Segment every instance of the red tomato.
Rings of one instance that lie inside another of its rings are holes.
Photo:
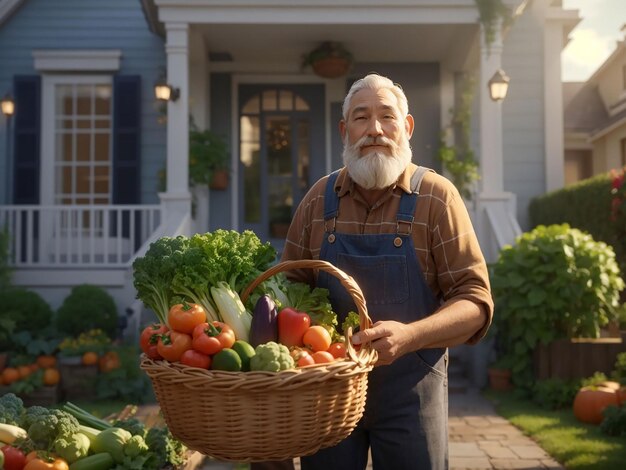
[[[303,336],[303,342],[305,346],[310,347],[314,351],[326,351],[330,346],[332,342],[331,336],[327,329],[322,326],[317,325],[311,327],[307,329]]]
[[[214,321],[210,323],[203,323],[196,326],[193,331],[193,335],[192,348],[199,352],[208,355],[213,355],[225,348],[231,348],[234,344],[236,339],[235,334],[230,326],[222,322]]]
[[[159,336],[168,331],[167,325],[156,323],[147,326],[144,328],[140,336],[140,346],[142,351],[147,354],[151,347],[157,345]]]
[[[5,445],[0,448],[0,450],[4,455],[4,470],[22,470],[26,464],[26,457],[24,453],[20,450],[16,448],[9,445]]]
[[[169,331],[161,336],[158,341],[157,350],[160,355],[169,362],[175,362],[179,361],[183,353],[187,350],[191,349],[192,345],[192,339],[190,335],[174,331]]]
[[[172,329],[182,333],[191,334],[196,326],[206,321],[207,319],[205,309],[200,305],[192,303],[184,303],[182,304],[177,304],[171,307],[168,313],[168,323],[171,328]]]
[[[299,355],[299,356],[296,362],[297,367],[302,367],[315,364],[315,360],[311,354],[305,351],[302,351]]]
[[[189,366],[194,367],[205,369],[209,369],[211,364],[211,358],[207,355],[199,352],[193,349],[189,349],[183,353],[180,359],[181,363]]]
[[[340,343],[338,342],[330,345],[330,347],[326,350],[334,357],[338,359],[345,358],[346,356],[346,347],[344,343]]]
[[[309,315],[303,312],[300,312],[292,308],[287,307],[282,309],[278,314],[277,318],[278,322],[278,326],[279,342],[289,347],[303,345],[303,337],[306,331],[309,329],[311,322]]]
[[[312,358],[313,358],[316,364],[329,363],[333,362],[336,359],[329,352],[325,351],[317,351],[312,354]]]

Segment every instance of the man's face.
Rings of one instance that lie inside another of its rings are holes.
[[[390,145],[383,140],[388,139],[397,144],[401,144],[401,139],[410,137],[413,128],[411,115],[404,118],[401,114],[396,96],[388,89],[383,88],[379,89],[362,89],[353,96],[346,120],[341,122],[340,128],[345,145],[353,145],[364,137],[371,137],[359,148],[360,156],[366,155],[375,152],[391,155]],[[384,137],[381,142],[380,137]]]
[[[344,142],[343,160],[352,178],[357,184],[366,189],[381,189],[393,185],[411,161],[412,155],[409,143],[409,138],[413,129],[413,120],[411,116],[402,117],[395,95],[389,89],[362,89],[353,96],[346,121],[341,121],[340,129]]]

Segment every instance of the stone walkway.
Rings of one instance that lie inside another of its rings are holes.
[[[546,468],[559,469],[564,468],[547,454],[531,439],[523,435],[521,431],[496,413],[491,403],[476,390],[470,390],[463,393],[451,393],[449,397],[449,448],[450,470],[489,469],[542,469]],[[206,459],[198,470],[232,470],[238,467],[234,464],[217,462]],[[299,462],[296,460],[296,470],[299,470]],[[371,462],[366,469],[372,470]]]

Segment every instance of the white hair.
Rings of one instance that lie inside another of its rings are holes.
[[[400,85],[397,84],[388,78],[375,73],[371,73],[354,82],[344,100],[342,109],[343,115],[343,119],[347,121],[351,101],[354,95],[359,91],[363,89],[371,89],[375,90],[382,89],[388,89],[396,96],[399,109],[401,113],[401,118],[405,118],[408,114],[408,102],[405,94]]]

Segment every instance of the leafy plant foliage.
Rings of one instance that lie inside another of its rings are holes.
[[[616,309],[619,304],[619,293],[624,287],[613,249],[603,242],[597,242],[588,234],[564,225],[539,226],[517,238],[515,246],[505,246],[491,271],[493,294],[498,313],[494,319],[498,343],[502,354],[513,357],[513,381],[516,386],[529,390],[532,379],[531,363],[533,351],[539,343],[546,344],[560,338],[587,337],[598,337],[601,328],[616,317]]]

